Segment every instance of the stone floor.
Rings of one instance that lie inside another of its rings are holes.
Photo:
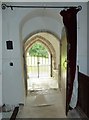
[[[24,106],[19,112],[17,116],[17,118],[66,118],[65,112],[62,100],[61,98],[62,98],[60,91],[58,89],[56,90],[46,90],[35,92],[30,92],[26,100],[26,104]]]
[[[20,108],[19,112],[18,113],[17,118],[80,118],[80,117],[76,110],[75,109],[71,111],[70,110],[67,117],[65,114],[65,109],[63,103],[62,96],[60,90],[58,89],[52,90],[52,89],[50,90],[44,90],[32,92],[29,92],[28,96],[26,100],[26,102],[24,106],[25,107]]]
[[[32,91],[39,90],[52,89],[58,88],[58,81],[56,80],[52,77],[44,77],[46,78],[42,77],[40,78],[31,78],[27,80],[28,86],[28,90]]]
[[[58,81],[52,78],[30,78],[32,79],[28,79],[28,95],[26,99],[24,107],[20,107],[20,109],[18,113],[17,118],[80,118],[80,117],[76,110],[69,111],[68,116],[66,117],[64,104],[63,103],[62,95],[59,89],[58,88]]]

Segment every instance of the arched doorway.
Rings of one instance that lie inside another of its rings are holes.
[[[49,51],[48,50],[47,48],[46,50],[46,46],[40,42],[36,42],[27,50],[26,57],[27,69],[28,77],[31,78],[37,78],[48,77],[52,77],[52,75],[51,71],[52,67],[51,62],[52,64],[51,60],[51,56]]]
[[[42,80],[42,82],[45,81],[41,85],[42,86],[38,88],[39,84],[36,88],[40,89],[41,88],[41,89],[58,88],[58,72],[59,74],[58,70],[59,70],[58,68],[60,61],[59,62],[60,55],[55,56],[57,55],[55,54],[59,54],[59,51],[57,51],[61,48],[59,47],[60,45],[58,39],[53,35],[47,32],[39,32],[37,33],[36,33],[29,37],[25,42],[24,46],[25,60],[26,66],[25,64],[26,70],[26,75],[27,73],[26,77],[28,77],[24,80],[28,79],[27,80],[26,86],[27,90],[31,90],[31,88],[32,88],[33,91],[33,88],[31,87],[29,87],[28,84],[31,84],[31,79],[32,81],[31,77],[32,79],[33,77],[32,85],[34,80],[35,81],[36,81],[36,83],[33,84],[36,84],[38,83],[37,82],[38,80],[38,82]],[[53,41],[57,40],[57,43],[52,43],[52,39],[53,39]],[[56,79],[53,81],[51,80]],[[30,80],[28,80],[29,78]],[[49,84],[51,85],[48,85]],[[45,86],[47,87],[44,87]]]

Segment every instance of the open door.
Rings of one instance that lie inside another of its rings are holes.
[[[27,97],[27,69],[26,65],[26,61],[25,57],[26,59],[25,54],[24,45],[23,47],[23,57],[24,67],[23,65],[24,73],[24,77],[25,89],[25,94]]]
[[[63,98],[64,102],[63,100],[66,110],[66,114],[67,112],[67,108],[68,110],[67,105],[68,107],[67,102],[67,98],[66,100],[67,94],[67,75],[68,77],[67,73],[68,75],[67,71],[68,67],[67,58],[68,54],[67,41],[66,33],[65,28],[63,28],[62,33],[61,37],[62,35],[61,40],[61,88],[63,96]]]
[[[65,28],[67,40],[65,41],[62,41],[62,52],[63,50],[62,54],[63,58],[62,62],[64,63],[62,63],[64,67],[66,67],[65,73],[66,72],[67,72],[66,75],[66,79],[65,77],[66,81],[66,116],[69,110],[69,106],[71,99],[73,88],[73,83],[75,78],[76,64],[77,48],[77,13],[80,9],[81,11],[80,7],[70,7],[72,8],[68,8],[67,10],[62,10],[60,13],[63,18],[63,21]],[[66,52],[63,51],[68,51]],[[64,56],[65,54],[65,58]],[[67,41],[67,44],[66,42]]]

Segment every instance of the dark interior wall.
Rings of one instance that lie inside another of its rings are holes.
[[[83,116],[86,115],[89,119],[89,76],[86,75],[80,72],[78,72],[78,85],[79,83],[78,90],[78,104],[77,105]]]

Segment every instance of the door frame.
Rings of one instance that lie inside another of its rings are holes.
[[[26,60],[26,56],[25,55],[27,54],[25,54],[27,50],[35,41],[35,37],[34,37],[29,41],[28,42],[29,38],[30,38],[36,34],[38,33],[42,33],[41,32],[50,34],[57,38],[57,39],[59,42],[60,44],[60,39],[59,38],[56,34],[46,30],[39,30],[41,31],[36,31],[32,33],[28,36],[26,38],[23,43],[23,53],[24,63],[24,67],[25,73],[24,74],[25,86],[26,96],[28,91],[27,90],[27,73]],[[37,35],[37,41],[41,42],[46,46],[49,51],[50,55],[52,55],[52,61],[54,61],[54,63],[50,62],[53,64],[51,64],[52,68],[54,65],[54,69],[56,69],[56,53],[54,48],[52,44],[45,38],[39,35]],[[53,75],[53,71],[51,71],[51,75]]]

